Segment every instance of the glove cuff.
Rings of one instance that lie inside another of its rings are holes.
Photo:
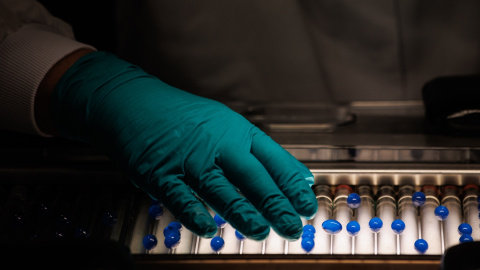
[[[0,61],[0,103],[0,125],[3,129],[44,136],[50,136],[40,131],[35,121],[34,108],[35,95],[40,84],[44,77],[54,64],[67,55],[76,50],[83,48],[93,48],[89,46],[55,33],[48,27],[36,24],[29,24],[21,28],[7,37],[0,45],[0,54],[2,57]]]

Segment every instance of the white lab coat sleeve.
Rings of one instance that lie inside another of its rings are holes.
[[[37,89],[46,74],[54,64],[70,53],[82,48],[93,48],[74,39],[73,31],[69,25],[57,18],[52,16],[41,4],[32,0],[0,0],[0,129],[48,137],[49,135],[40,131],[35,121],[34,112],[34,102]]]

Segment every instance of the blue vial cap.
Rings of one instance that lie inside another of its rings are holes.
[[[213,237],[210,244],[213,251],[218,252],[224,247],[224,241],[222,237],[216,236],[214,237]]]
[[[303,249],[308,253],[312,250],[315,244],[313,239],[308,237],[302,239],[301,244],[302,249]]]
[[[458,231],[460,235],[471,235],[472,233],[472,229],[471,225],[470,225],[467,223],[461,223],[458,227]]]
[[[447,218],[449,214],[449,210],[445,206],[441,205],[437,207],[436,208],[434,212],[437,219],[442,221],[447,219]]]
[[[394,233],[398,235],[402,234],[405,229],[405,224],[402,220],[398,219],[397,219],[392,222],[391,227]]]
[[[360,224],[356,221],[351,221],[347,224],[346,228],[347,232],[352,236],[354,236],[358,235],[359,232],[361,227],[360,228]]]
[[[180,242],[181,238],[180,233],[177,231],[173,231],[169,233],[165,236],[164,245],[169,249],[173,249],[177,247]]]
[[[342,225],[337,221],[332,219],[328,219],[330,220],[327,220],[322,223],[322,227],[327,233],[331,234],[335,234],[339,233],[342,229]]]
[[[380,231],[383,226],[383,222],[380,218],[376,217],[373,217],[369,222],[369,226],[372,231],[376,233]]]
[[[105,212],[102,218],[103,224],[110,227],[113,227],[116,223],[118,219],[118,215],[115,213],[110,211],[106,211],[108,212]]]
[[[245,236],[244,236],[239,232],[236,230],[235,233],[236,238],[240,241],[242,241],[246,239]]]
[[[347,203],[350,208],[355,209],[359,207],[361,202],[361,197],[356,193],[351,193],[347,198]]]
[[[308,224],[304,226],[303,229],[304,233],[306,231],[311,231],[313,233],[317,232],[316,231],[315,227],[313,225],[309,224]]]
[[[74,233],[74,237],[77,238],[82,238],[80,239],[88,238],[90,234],[88,230],[89,229],[87,229],[83,227],[80,227],[76,229]]]
[[[302,239],[306,238],[310,238],[314,239],[315,238],[315,234],[313,232],[309,231],[304,231],[301,237]]]
[[[156,237],[154,235],[150,234],[149,234],[144,237],[142,242],[144,247],[146,250],[150,250],[156,247],[158,242]]]
[[[171,232],[178,232],[180,234],[181,229],[182,231],[182,226],[179,222],[175,221],[174,221],[172,222],[171,222],[165,227],[163,232],[164,236]]]
[[[63,239],[65,237],[65,233],[61,230],[55,230],[53,234],[53,238],[58,239]]]
[[[477,203],[480,204],[480,196],[477,196]]]
[[[37,208],[37,214],[41,217],[47,217],[50,212],[50,205],[48,203],[44,202],[43,202],[39,204]]]
[[[25,219],[23,214],[19,213],[13,213],[11,217],[11,225],[14,227],[19,227],[23,225]]]
[[[414,206],[418,207],[422,206],[425,202],[426,201],[426,197],[424,193],[419,191],[416,191],[412,196],[412,201],[414,205]]]
[[[172,233],[180,235],[180,231],[176,228],[172,226],[166,226],[163,231],[164,236],[167,236],[168,234],[172,234]]]
[[[419,239],[415,241],[414,246],[416,250],[422,254],[426,252],[428,248],[428,243],[423,239]]]
[[[225,227],[227,222],[218,215],[217,214],[214,216],[214,220],[218,228],[223,228]]]
[[[64,229],[70,226],[71,222],[71,220],[69,216],[62,214],[60,214],[57,219],[57,223],[56,223],[58,227]]]
[[[183,230],[182,229],[182,226],[180,222],[176,221],[171,221],[173,222],[170,222],[168,226],[171,228],[175,229],[179,231]]]
[[[148,215],[149,215],[151,219],[155,220],[159,220],[163,214],[163,210],[161,206],[157,204],[156,204],[149,206]]]
[[[459,241],[460,243],[473,242],[473,238],[469,235],[466,234],[462,235],[459,239]]]

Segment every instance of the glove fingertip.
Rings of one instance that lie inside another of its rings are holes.
[[[298,169],[303,177],[310,187],[314,184],[315,179],[314,176],[310,170],[302,163],[295,158],[293,156],[294,161],[296,164],[297,169]]]
[[[199,216],[196,216],[198,217],[194,220],[196,227],[195,231],[192,231],[196,234],[201,237],[208,238],[212,238],[216,235],[217,231],[217,227],[211,216],[203,215]]]
[[[207,238],[213,238],[217,233],[217,227],[209,226],[210,227],[206,227],[205,229],[198,233],[196,234],[199,235],[200,237]]]
[[[180,222],[186,226],[191,232],[201,237],[207,238],[211,238],[215,236],[217,232],[217,228],[216,224],[213,219],[208,212],[200,211],[204,209],[198,209],[199,211],[195,213],[189,213],[185,212],[178,218]]]
[[[294,241],[299,239],[302,234],[303,230],[303,227],[300,222],[299,224],[291,224],[287,225],[282,228],[283,232],[277,231],[276,231],[280,236],[289,241]]]
[[[316,212],[315,210],[315,213],[312,215],[307,216],[303,215],[301,215],[302,218],[308,220],[312,220],[316,215],[317,210]]]
[[[239,224],[238,230],[244,235],[248,238],[257,241],[261,241],[265,240],[268,236],[270,232],[270,226],[268,222],[261,216],[260,215],[255,218],[247,219],[246,220],[246,221]]]
[[[303,218],[304,218],[308,220],[312,219],[316,215],[318,208],[318,204],[317,200],[315,196],[311,190],[309,190],[300,195],[300,197],[302,200],[297,201],[296,208],[298,214]]]
[[[265,240],[268,236],[270,232],[270,228],[268,225],[267,227],[259,229],[258,232],[254,233],[249,235],[248,238],[257,241],[261,241]]]
[[[307,183],[310,187],[312,187],[314,183],[314,177],[312,176],[306,176],[305,179]]]

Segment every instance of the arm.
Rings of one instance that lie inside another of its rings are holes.
[[[50,15],[47,10],[36,1],[30,0],[0,0],[0,129],[38,135],[47,137],[52,135],[39,130],[36,121],[35,108],[35,101],[39,87],[48,72],[58,63],[67,56],[78,50],[85,49],[95,50],[91,46],[79,42],[74,39],[72,30],[69,25]],[[37,97],[41,100],[41,94]]]
[[[105,52],[97,52],[92,48],[62,34],[51,25],[29,23],[19,26],[0,43],[0,126],[8,130],[46,136],[57,135],[89,143],[99,148],[121,167],[136,186],[164,204],[180,222],[193,232],[203,237],[211,237],[217,232],[216,224],[206,207],[210,207],[244,235],[253,239],[262,240],[268,236],[271,226],[280,235],[288,239],[298,239],[303,231],[300,216],[311,217],[316,213],[317,201],[310,187],[313,182],[313,176],[308,169],[269,137],[241,116],[220,103],[194,95],[168,85],[137,67]]]
[[[58,62],[50,69],[41,82],[36,93],[34,110],[35,114],[35,120],[40,130],[47,134],[58,136],[60,135],[53,121],[51,106],[51,99],[54,89],[62,75],[79,59],[83,56],[95,50],[89,49],[79,49],[67,55]]]

